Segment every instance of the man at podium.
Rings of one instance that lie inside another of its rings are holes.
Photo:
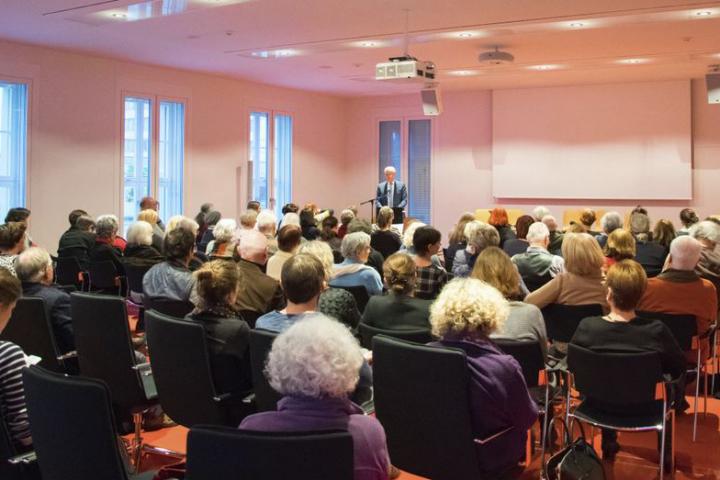
[[[384,170],[386,181],[378,183],[376,195],[376,212],[383,206],[393,207],[394,217],[393,224],[403,223],[403,211],[407,204],[407,187],[401,182],[395,180],[396,170],[393,166],[387,166]]]

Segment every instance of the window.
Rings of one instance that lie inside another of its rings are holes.
[[[22,83],[9,83],[0,81],[0,213],[3,219],[10,208],[25,206],[27,146],[28,86]]]
[[[398,180],[407,179],[408,199],[407,212],[409,216],[417,218],[426,223],[430,223],[431,217],[431,173],[432,139],[431,135],[432,123],[431,119],[405,119],[401,120],[387,120],[379,121],[378,133],[379,137],[378,145],[379,173],[380,181],[384,181],[384,169],[388,166],[396,167]]]
[[[260,203],[262,208],[268,208],[274,210],[277,216],[281,215],[282,206],[292,200],[292,152],[293,118],[288,114],[255,111],[250,113],[249,152],[249,200],[256,200]]]
[[[132,222],[136,219],[140,209],[140,200],[146,196],[152,196],[158,200],[160,218],[164,220],[183,213],[183,182],[185,131],[185,104],[181,102],[160,100],[155,97],[150,98],[126,97],[124,103],[124,126],[123,149],[124,175],[123,202],[123,224],[125,233]]]

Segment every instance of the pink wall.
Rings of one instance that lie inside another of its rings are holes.
[[[497,205],[496,199],[492,195],[492,93],[488,91],[465,91],[461,92],[445,92],[443,99],[445,109],[443,114],[435,120],[432,170],[433,222],[445,235],[462,212]],[[643,201],[653,219],[668,218],[677,223],[677,216],[681,207],[690,206],[697,208],[701,216],[720,213],[720,107],[706,104],[704,81],[694,79],[692,83],[693,197],[692,201]],[[350,202],[368,195],[377,179],[376,123],[379,118],[387,118],[419,115],[419,95],[407,95],[398,97],[369,97],[350,100],[348,112],[346,158],[348,166],[348,178],[353,178],[344,194],[344,201]],[[505,207],[523,209],[528,212],[538,204],[543,204],[550,208],[561,222],[563,210],[588,206],[597,208],[614,209],[625,212],[638,203],[632,200],[578,202],[571,200],[524,199],[500,202]],[[612,181],[612,175],[601,178],[593,178],[586,181],[601,182]]]
[[[346,100],[338,97],[272,87],[214,76],[143,65],[8,42],[0,42],[0,78],[31,80],[31,124],[29,145],[28,206],[32,211],[31,232],[36,242],[52,251],[56,250],[58,237],[67,227],[67,213],[74,208],[84,208],[94,215],[114,213],[120,216],[121,155],[120,150],[122,91],[187,98],[186,183],[185,213],[193,217],[202,202],[211,201],[226,216],[237,216],[238,198],[245,199],[244,190],[238,195],[238,188],[246,185],[244,177],[238,178],[238,168],[244,174],[247,157],[247,117],[251,108],[275,109],[294,114],[294,198],[301,203],[313,200],[323,205],[332,205],[343,186],[337,182],[343,168]]]

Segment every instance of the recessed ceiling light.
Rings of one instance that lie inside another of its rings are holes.
[[[474,36],[475,35],[471,32],[461,32],[456,35],[460,38],[470,38]]]
[[[569,24],[569,27],[574,28],[581,28],[585,26],[585,24],[581,22],[574,22]]]
[[[559,68],[559,66],[557,65],[546,64],[542,65],[535,65],[527,67],[527,68],[535,70],[543,71],[552,70]]]
[[[377,44],[375,42],[371,41],[364,41],[366,42],[361,42],[360,45],[361,47],[370,48],[375,47]]]
[[[712,12],[710,11],[700,11],[695,13],[696,16],[711,16],[712,14]]]
[[[451,70],[453,71],[448,71],[447,73],[454,76],[471,76],[479,74],[479,72],[475,70]]]
[[[112,14],[111,12],[111,17],[119,19],[123,19],[127,18],[127,14],[118,12],[113,12]]]
[[[622,59],[618,61],[618,63],[627,64],[639,64],[647,62],[647,60],[646,59],[636,58],[631,58],[627,59]]]

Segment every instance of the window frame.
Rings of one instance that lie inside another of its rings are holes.
[[[23,207],[32,210],[31,199],[31,182],[30,182],[32,163],[32,139],[33,127],[35,123],[34,107],[35,103],[34,98],[36,94],[33,78],[29,77],[12,75],[0,72],[0,81],[7,83],[24,84],[27,90],[25,128],[26,133],[25,138],[25,159],[24,192]]]

